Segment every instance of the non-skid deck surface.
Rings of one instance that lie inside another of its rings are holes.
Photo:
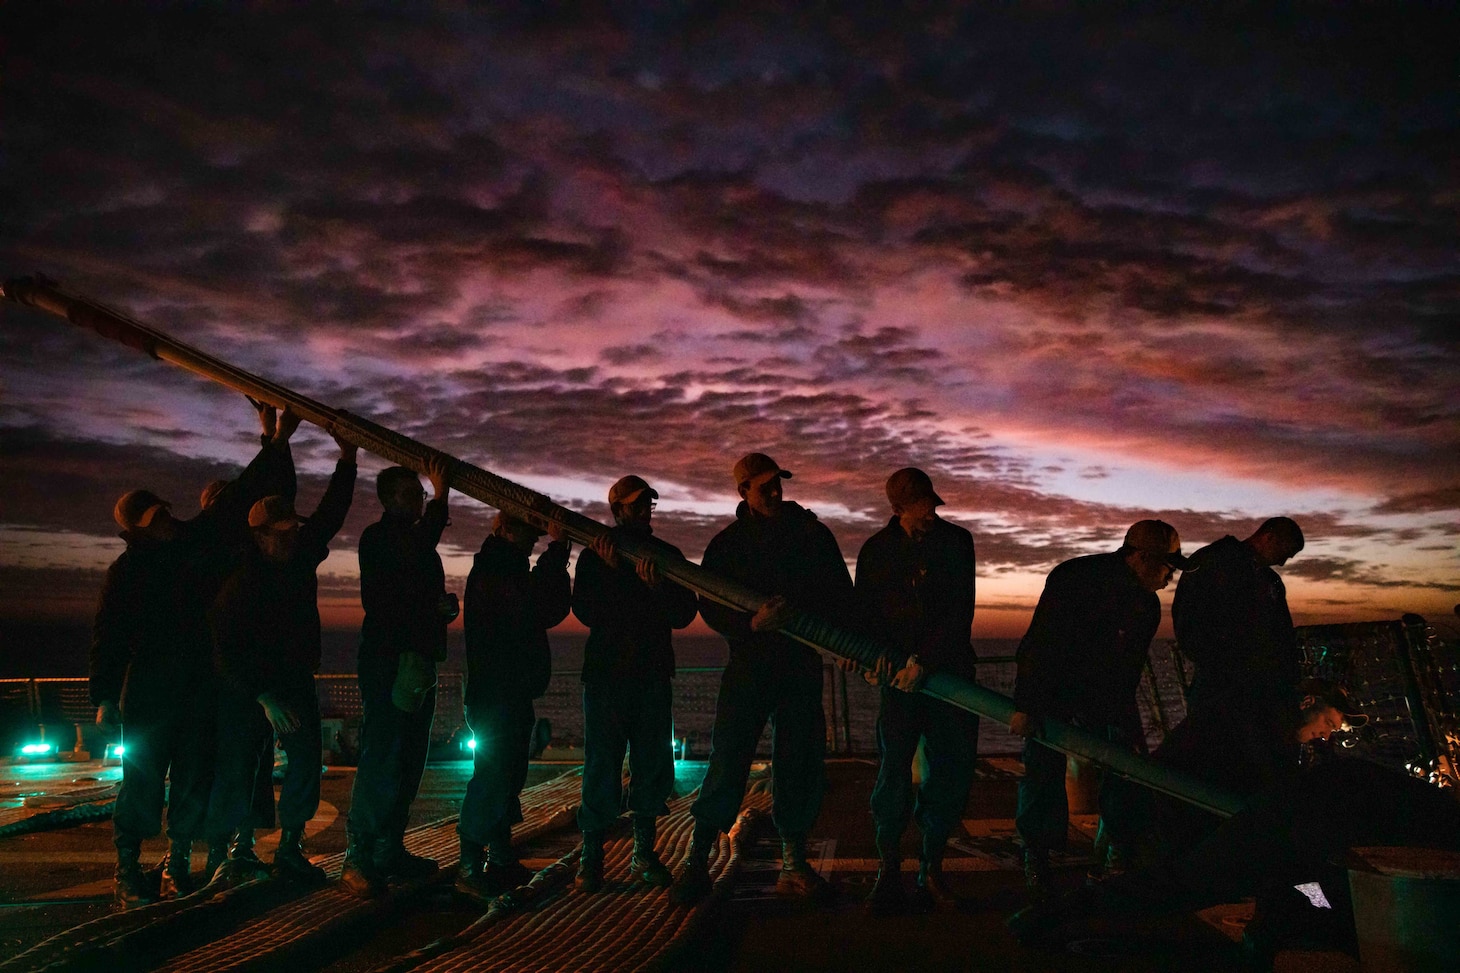
[[[345,854],[337,853],[313,859],[325,870],[332,884],[306,891],[272,880],[252,882],[214,894],[208,889],[194,895],[108,915],[62,933],[1,964],[0,973],[51,968],[119,971],[133,969],[232,970],[267,962],[270,954],[300,945],[302,941],[387,907],[401,895],[410,895],[421,883],[374,901],[360,901],[337,885]],[[560,776],[525,790],[521,796],[525,820],[513,828],[514,844],[571,824],[581,788],[581,772],[576,768]],[[409,831],[404,842],[411,852],[436,859],[445,870],[454,867],[459,854],[454,815]],[[239,922],[235,928],[218,931],[206,943],[173,956],[180,942],[185,944],[201,930],[227,922],[231,915]]]
[[[483,973],[490,971],[626,971],[658,968],[686,948],[692,948],[698,924],[716,908],[735,875],[738,843],[723,835],[710,863],[717,894],[691,908],[672,904],[667,890],[630,882],[628,871],[633,839],[628,834],[605,844],[605,888],[590,895],[571,887],[571,868],[562,868],[560,886],[521,911],[488,916],[453,938],[453,947],[443,952],[425,949],[417,963],[408,957],[388,965],[392,973]],[[663,860],[672,865],[684,858],[694,823],[689,813],[693,795],[671,802],[671,815],[661,820],[657,848]],[[749,786],[741,812],[767,812],[772,801],[768,779],[757,779]]]
[[[246,968],[273,968],[274,958],[338,927],[391,907],[388,900],[361,901],[335,883],[343,867],[343,852],[317,861],[326,871],[332,883],[288,904],[246,922],[228,936],[175,957],[155,969],[177,973],[215,973]],[[522,792],[524,821],[513,827],[513,844],[520,844],[552,830],[571,826],[581,787],[581,771],[576,769]],[[406,834],[405,847],[414,854],[435,859],[446,870],[454,869],[460,855],[455,816],[417,829]]]

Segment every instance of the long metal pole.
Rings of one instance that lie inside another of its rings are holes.
[[[3,298],[43,310],[142,352],[280,408],[290,408],[301,417],[389,461],[422,473],[439,456],[448,462],[453,489],[543,528],[555,521],[570,539],[587,546],[608,528],[529,489],[344,410],[335,409],[209,355],[108,307],[66,292],[54,282],[38,276],[5,281]],[[1045,720],[1039,741],[1064,753],[1093,760],[1138,783],[1225,816],[1236,812],[1244,803],[1234,795],[1192,777],[1176,773],[1076,727]],[[662,574],[713,601],[741,611],[754,612],[769,599],[750,588],[629,537],[616,538],[617,551],[635,561],[652,561]],[[879,643],[804,612],[795,612],[780,632],[818,650],[870,667],[887,652]],[[1013,700],[960,677],[935,672],[921,691],[962,709],[1007,725],[1013,713]]]

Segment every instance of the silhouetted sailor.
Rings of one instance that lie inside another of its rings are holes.
[[[1402,848],[1460,850],[1460,805],[1444,790],[1419,779],[1338,752],[1258,793],[1246,808],[1219,825],[1205,839],[1182,846],[1173,858],[1019,912],[1008,923],[1020,942],[1031,943],[1082,935],[1072,924],[1095,916],[1180,913],[1252,897],[1257,900],[1254,916],[1243,931],[1246,969],[1269,969],[1278,949],[1296,939],[1354,953],[1355,944],[1347,851],[1391,854]],[[1321,741],[1341,726],[1362,720],[1344,694],[1308,683],[1314,703],[1306,709],[1303,724],[1287,742]],[[1410,855],[1413,868],[1435,863],[1434,851]],[[1413,955],[1407,968],[1440,969]],[[1321,906],[1309,897],[1314,884],[1322,894]],[[1413,900],[1400,911],[1419,911]],[[1232,719],[1246,716],[1239,706]]]
[[[233,834],[218,834],[222,826],[218,822],[219,807],[210,795],[209,813],[204,828],[208,851],[204,871],[205,881],[212,879],[220,866],[227,860],[231,846],[245,867],[235,869],[234,878],[238,880],[267,876],[267,870],[253,853],[253,838],[257,829],[272,830],[275,826],[272,761],[260,761],[254,787],[254,797],[249,815]],[[231,522],[225,544],[221,545],[216,558],[209,558],[212,568],[203,582],[206,591],[204,604],[210,606],[224,583],[242,562],[254,544],[245,516]],[[271,467],[277,475],[265,493],[293,498],[298,490],[294,465],[286,447],[282,461]],[[200,510],[211,508],[232,481],[220,479],[208,483],[199,494]],[[277,425],[272,408],[250,399],[260,413],[264,423],[263,443],[267,444],[277,433]],[[298,425],[300,418],[286,409],[283,421],[287,423],[286,439]]]
[[[866,906],[876,915],[901,912],[907,903],[901,876],[901,837],[914,814],[922,837],[914,905],[920,912],[953,900],[942,878],[942,864],[947,840],[961,820],[975,768],[979,717],[917,692],[933,671],[975,679],[975,657],[969,637],[974,614],[975,550],[971,533],[938,517],[936,507],[944,503],[924,471],[909,467],[893,473],[885,485],[893,519],[863,545],[858,558],[855,589],[868,633],[897,652],[895,673],[888,658],[867,674],[869,683],[882,684],[878,722],[879,771],[871,802],[880,869]],[[912,763],[921,740],[928,772],[913,794]]]
[[[1270,518],[1243,542],[1229,535],[1193,553],[1176,590],[1171,613],[1180,651],[1196,665],[1188,695],[1189,710],[1196,712],[1210,705],[1250,705],[1257,699],[1276,697],[1285,707],[1295,703],[1301,660],[1282,580],[1272,568],[1280,566],[1304,548],[1304,537],[1298,525],[1287,517]]]
[[[520,863],[511,839],[511,826],[523,820],[519,796],[526,780],[535,715],[533,701],[545,692],[552,672],[547,630],[564,620],[571,608],[571,583],[567,570],[570,546],[555,523],[549,532],[553,538],[535,565],[529,569],[529,558],[542,531],[505,513],[499,513],[492,532],[484,541],[468,578],[464,605],[467,664],[465,698],[467,720],[475,740],[473,775],[467,787],[459,820],[460,856],[456,888],[470,897],[487,898],[524,883],[531,875]]]
[[[361,633],[358,672],[363,712],[358,766],[352,790],[342,883],[358,896],[378,895],[389,878],[424,878],[436,872],[437,862],[405,851],[403,840],[411,804],[416,796],[425,767],[436,700],[436,665],[446,659],[446,628],[459,612],[455,596],[446,592],[443,566],[436,549],[448,521],[448,477],[445,461],[438,457],[428,471],[434,498],[428,504],[416,473],[403,467],[389,467],[378,475],[375,489],[384,509],[381,519],[362,531],[359,551],[361,598],[365,614]]]
[[[1120,550],[1068,560],[1050,572],[1027,632],[1019,646],[1011,731],[1026,738],[1022,756],[1026,773],[1019,783],[1016,827],[1024,844],[1026,881],[1036,897],[1048,892],[1048,853],[1065,848],[1068,828],[1065,755],[1037,742],[1040,720],[1051,719],[1072,723],[1142,753],[1146,748],[1135,694],[1162,611],[1155,592],[1165,587],[1182,561],[1178,532],[1164,521],[1146,520],[1132,525]],[[1112,859],[1121,861],[1141,832],[1144,798],[1136,784],[1106,774],[1100,790],[1101,823],[1109,835]]]
[[[765,453],[748,453],[735,464],[733,475],[740,498],[736,520],[712,539],[704,554],[703,567],[774,597],[751,615],[703,599],[700,612],[708,624],[727,638],[730,656],[719,690],[709,767],[692,813],[696,821],[689,850],[671,894],[678,903],[700,901],[710,890],[708,858],[721,832],[729,829],[737,817],[760,736],[769,719],[773,726],[774,821],[782,841],[782,867],[777,883],[778,893],[824,901],[832,890],[806,859],[807,839],[819,813],[824,790],[825,720],[822,701],[822,664],[817,652],[777,631],[797,609],[834,621],[852,617],[852,582],[834,536],[809,510],[782,498],[782,480],[792,476]]]
[[[123,757],[123,780],[113,817],[114,839],[117,850],[116,895],[125,906],[154,900],[160,893],[138,864],[142,840],[160,832],[165,796],[170,849],[162,881],[180,895],[194,890],[189,869],[192,841],[202,833],[212,777],[216,701],[206,611],[217,584],[218,561],[245,520],[250,504],[284,477],[281,468],[289,466],[287,439],[293,425],[275,435],[273,407],[259,407],[266,443],[237,480],[220,492],[213,504],[190,521],[173,518],[169,503],[147,490],[132,490],[119,499],[113,513],[128,547],[108,569],[95,620],[89,670],[91,700],[97,707],[97,724],[114,725],[125,720],[126,746]]]
[[[672,877],[655,852],[656,818],[668,814],[667,800],[674,786],[672,686],[675,664],[671,631],[691,624],[697,612],[697,598],[692,591],[661,577],[653,561],[634,562],[618,554],[616,542],[624,537],[681,558],[679,549],[652,537],[651,516],[658,493],[641,477],[628,475],[615,482],[607,497],[616,526],[579,555],[573,593],[573,611],[589,630],[582,671],[585,757],[578,822],[584,838],[577,887],[592,892],[602,888],[604,832],[618,819],[623,807],[622,768],[627,749],[630,777],[627,805],[633,817],[633,853],[629,868],[634,878],[652,885],[669,886]]]
[[[209,614],[217,668],[221,678],[219,716],[221,732],[214,799],[219,835],[243,833],[254,803],[260,760],[272,765],[275,736],[288,758],[277,807],[281,833],[273,864],[277,875],[319,882],[325,873],[303,855],[304,828],[319,807],[322,750],[319,707],[314,677],[321,663],[321,626],[318,608],[316,568],[328,557],[328,545],[343,524],[351,504],[356,473],[356,446],[337,438],[341,456],[314,515],[300,518],[291,499],[275,495],[258,500],[248,512],[255,547],[223,587]],[[251,840],[235,840],[230,857],[252,855]]]
[[[1248,797],[1286,785],[1303,771],[1303,754],[1328,741],[1333,734],[1364,726],[1368,719],[1346,690],[1324,679],[1306,679],[1297,686],[1301,696],[1290,705],[1276,706],[1265,700],[1203,709],[1190,714],[1166,735],[1153,755],[1156,762],[1242,797]],[[1156,795],[1156,853],[1163,858],[1188,849],[1221,823],[1216,816],[1173,798]]]

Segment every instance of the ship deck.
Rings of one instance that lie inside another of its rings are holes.
[[[528,865],[543,871],[513,909],[484,910],[452,895],[447,873],[363,905],[333,887],[310,891],[269,881],[120,913],[111,904],[112,845],[106,802],[120,769],[91,762],[0,766],[0,971],[31,969],[177,970],[470,971],[494,969],[843,970],[1241,970],[1235,943],[1252,906],[1242,902],[1162,922],[1134,919],[1101,929],[1059,951],[1024,949],[1014,942],[1003,921],[1025,902],[1012,819],[1020,764],[1011,758],[985,758],[945,866],[960,905],[931,915],[872,919],[860,908],[877,868],[867,805],[877,766],[872,759],[849,757],[828,761],[828,792],[812,844],[813,858],[840,893],[834,905],[815,909],[778,900],[773,893],[777,851],[768,817],[768,779],[752,786],[741,832],[715,857],[716,896],[695,911],[672,907],[662,891],[631,886],[621,878],[627,853],[627,828],[610,838],[608,889],[593,897],[570,890],[578,767],[570,762],[534,762],[524,798],[528,819],[514,834]],[[412,849],[455,861],[454,822],[471,764],[454,760],[430,765],[413,813]],[[325,775],[321,810],[308,829],[307,852],[337,876],[354,768],[332,766]],[[661,829],[661,850],[667,860],[682,853],[688,831],[687,807],[706,765],[686,760],[678,765],[675,812]],[[1058,864],[1057,881],[1071,889],[1083,881],[1095,818],[1075,815],[1069,855]],[[1279,955],[1278,970],[1354,971],[1359,964],[1341,952],[1291,951]],[[165,842],[155,838],[144,849],[144,862],[161,858]],[[908,869],[915,868],[915,834],[907,835]],[[268,858],[276,833],[259,843]]]

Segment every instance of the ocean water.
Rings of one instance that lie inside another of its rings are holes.
[[[82,623],[0,622],[0,679],[86,676],[90,637],[89,625]],[[686,744],[692,757],[708,754],[721,669],[729,653],[723,638],[711,636],[677,636],[675,644],[679,673],[675,681],[675,736]],[[830,749],[839,752],[866,753],[875,752],[878,691],[828,665],[823,689]],[[555,745],[574,746],[582,743],[580,672],[585,634],[553,631],[550,635],[555,672],[546,695],[536,703],[538,715],[550,721]],[[1140,698],[1151,744],[1155,744],[1185,713],[1168,645],[1159,640],[1152,648],[1155,693],[1149,676],[1143,682]],[[460,699],[460,673],[464,649],[462,632],[457,628],[449,631],[449,660],[442,668],[442,683],[435,736],[444,739],[463,723]],[[323,634],[321,673],[345,675],[355,672],[358,632],[354,630],[326,630]],[[1017,753],[1022,742],[993,721],[983,720],[978,749],[985,754]],[[979,683],[1004,695],[1012,694],[1015,668],[1011,662],[979,665]],[[351,679],[332,680],[333,689],[321,693],[327,717],[332,701],[346,720],[358,710]],[[975,650],[981,659],[1012,656],[1017,645],[1016,639],[975,640]],[[769,728],[761,741],[762,753],[770,753]]]

